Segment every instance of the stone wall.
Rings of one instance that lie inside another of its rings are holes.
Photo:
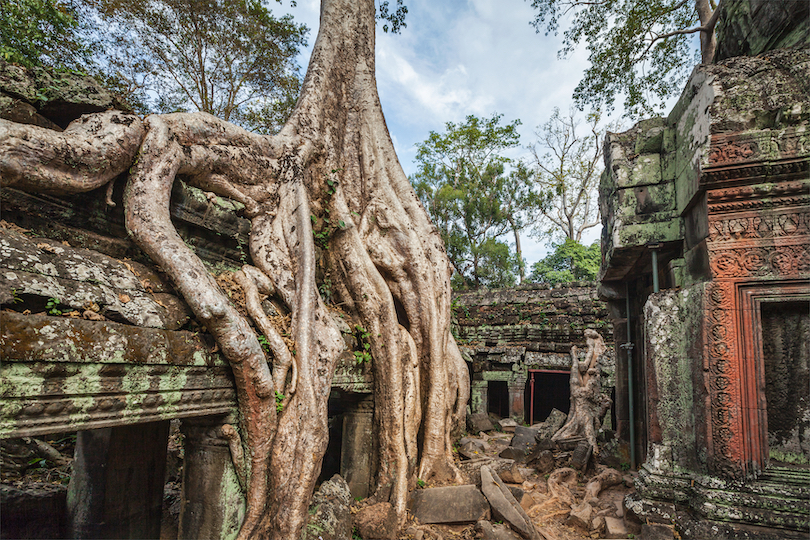
[[[529,410],[534,372],[564,375],[546,383],[561,386],[560,393],[567,395],[568,379],[564,373],[570,371],[571,361],[570,352],[573,344],[581,348],[580,354],[584,354],[585,340],[582,332],[588,327],[599,332],[608,344],[612,339],[612,328],[605,303],[597,298],[596,284],[575,282],[553,286],[530,285],[511,289],[488,290],[456,294],[453,301],[456,333],[460,347],[470,366],[471,374],[471,412],[493,412],[505,416],[506,409],[496,412],[493,382],[504,384],[508,393],[508,415],[520,422],[539,421],[545,418],[534,418]],[[614,367],[615,359],[611,349],[603,366],[603,386],[608,395],[614,384]]]

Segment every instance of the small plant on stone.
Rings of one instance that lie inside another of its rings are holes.
[[[275,398],[277,414],[280,414],[283,410],[284,408],[283,401],[286,397],[284,395],[277,391],[275,391]]]
[[[45,308],[50,315],[56,315],[58,316],[64,314],[59,308],[60,303],[59,299],[55,297],[52,297],[47,300]]]
[[[418,478],[417,481],[417,485],[419,488],[423,488],[426,486],[426,482],[423,480]]]
[[[19,297],[18,292],[15,288],[11,289],[12,300],[12,304],[20,303],[24,302],[22,298]]]

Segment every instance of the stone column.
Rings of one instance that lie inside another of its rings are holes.
[[[478,381],[476,380],[471,382],[471,409],[472,413],[488,413],[488,381],[484,380]]]
[[[354,405],[344,414],[342,440],[340,474],[348,483],[352,496],[364,498],[368,496],[371,482],[373,478],[375,461],[373,438],[373,419],[374,405],[372,396],[368,396]]]
[[[227,417],[221,415],[183,419],[180,430],[184,436],[184,459],[181,508],[178,539],[183,540],[230,539],[236,537],[244,517],[245,501],[233,464],[227,439],[221,437],[221,426],[229,422]]]
[[[524,405],[526,378],[524,377],[519,377],[508,382],[509,404],[509,417],[518,422],[524,422]]]
[[[78,432],[71,478],[67,498],[69,529],[70,538],[93,539],[136,539],[159,538],[160,532],[169,421],[148,423]]]

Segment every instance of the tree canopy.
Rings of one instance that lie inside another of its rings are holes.
[[[721,1],[709,0],[608,0],[595,2],[591,0],[529,0],[536,11],[535,19],[531,23],[536,30],[557,33],[563,20],[569,25],[565,32],[560,56],[565,57],[585,41],[588,49],[590,65],[575,90],[574,99],[580,109],[589,104],[593,109],[612,110],[617,96],[623,94],[625,114],[633,118],[663,109],[665,99],[680,91],[684,80],[698,60],[708,64],[713,59],[715,46],[714,30]],[[700,34],[701,51],[695,55],[690,45],[689,35]]]
[[[574,281],[594,281],[597,277],[601,261],[600,245],[598,241],[587,247],[567,237],[563,242],[552,244],[554,251],[532,265],[531,273],[528,279],[529,282],[549,284],[562,283]]]
[[[7,61],[29,67],[40,65],[55,67],[75,67],[82,62],[86,62],[88,51],[78,33],[78,23],[75,10],[71,4],[53,0],[0,0],[0,55]]]
[[[445,243],[451,261],[457,272],[453,283],[458,287],[506,287],[514,284],[521,260],[519,233],[527,224],[527,213],[534,199],[527,169],[503,154],[519,145],[518,120],[502,125],[502,115],[494,114],[490,119],[470,115],[461,123],[447,122],[443,133],[431,132],[425,141],[417,144],[416,160],[419,171],[409,179]],[[511,232],[516,240],[517,255],[511,255],[508,245],[502,238]]]
[[[109,29],[98,38],[97,53],[110,74],[147,100],[153,95],[152,108],[160,112],[197,111],[206,112],[254,131],[266,133],[277,131],[292,109],[300,89],[300,73],[295,57],[306,42],[307,27],[294,22],[291,16],[274,17],[262,0],[86,0],[96,11],[87,13],[91,17],[95,14]]]
[[[529,147],[533,156],[532,160],[533,182],[540,200],[536,207],[540,217],[535,224],[533,232],[539,237],[565,238],[580,242],[584,232],[600,223],[597,189],[602,168],[602,145],[605,129],[599,125],[600,117],[596,112],[587,115],[587,124],[583,133],[576,111],[572,109],[565,115],[555,108],[551,118],[536,131],[537,142]]]

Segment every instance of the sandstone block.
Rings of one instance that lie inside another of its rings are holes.
[[[455,523],[476,522],[487,515],[489,511],[489,502],[475,485],[456,486],[433,488],[418,490],[413,494],[411,505],[411,513],[421,522],[426,524],[435,523]]]

